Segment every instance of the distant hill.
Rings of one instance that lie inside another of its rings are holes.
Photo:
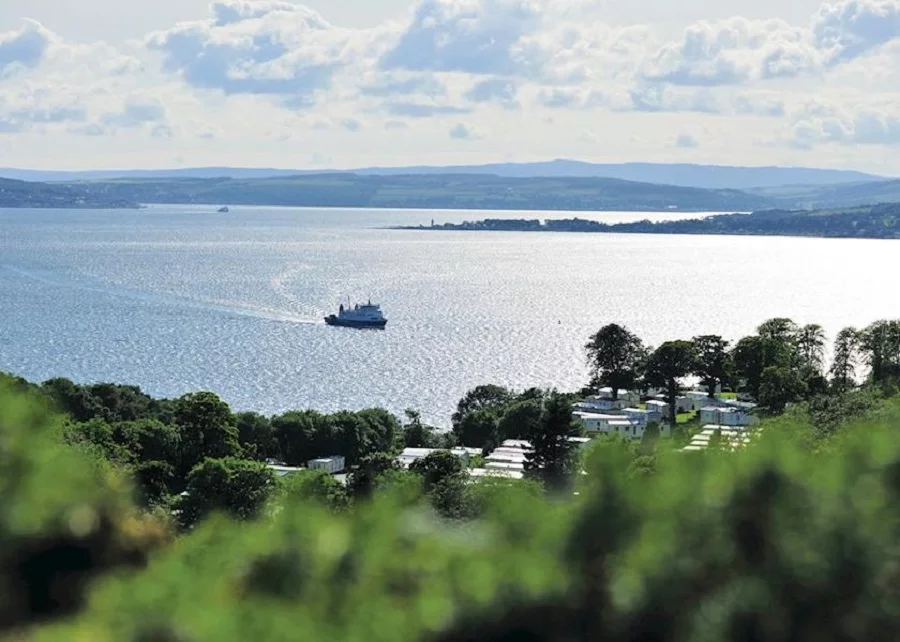
[[[561,177],[557,178],[512,178],[489,175],[406,175],[388,176],[333,173],[270,178],[238,179],[223,178],[127,179],[65,184],[74,186],[87,185],[116,198],[143,203],[172,203],[226,205],[269,205],[278,206],[449,209],[620,211],[746,211],[774,206],[774,199],[736,190],[713,190],[643,183],[602,178]]]
[[[301,170],[266,168],[238,168],[220,167],[150,170],[112,170],[72,172],[8,169],[0,169],[0,176],[21,180],[46,181],[107,180],[119,178],[166,179],[179,178],[219,178],[252,179],[328,173],[350,173],[360,175],[388,176],[411,175],[493,175],[510,178],[544,177],[549,178],[609,178],[639,182],[711,189],[736,189],[767,188],[791,185],[813,186],[871,182],[886,179],[879,176],[847,170],[781,167],[740,167],[684,164],[644,163],[600,164],[561,159],[547,162],[519,163],[505,163],[465,166],[447,166],[374,167],[350,170]]]
[[[19,181],[0,178],[0,208],[56,208],[77,209],[81,208],[100,209],[138,208],[137,203],[121,197],[111,196],[101,187],[90,184],[51,184]]]
[[[710,189],[742,189],[796,185],[827,185],[884,180],[884,177],[848,170],[778,167],[752,167],[649,163],[597,164],[568,160],[556,160],[548,162],[495,164],[474,166],[440,167],[373,168],[357,170],[358,174],[390,175],[403,174],[438,174],[447,173],[492,174],[500,176],[524,178],[535,177],[601,177],[632,181]]]
[[[900,203],[900,180],[883,180],[885,181],[855,183],[840,185],[810,186],[787,186],[749,190],[747,191],[767,198],[773,198],[787,206],[795,208],[814,209],[842,207],[843,208],[867,205],[874,203]]]

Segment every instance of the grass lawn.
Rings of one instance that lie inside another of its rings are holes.
[[[699,411],[692,411],[685,414],[678,414],[676,417],[676,424],[681,425],[691,423],[696,421],[699,415]]]
[[[737,393],[733,392],[723,392],[718,395],[719,398],[726,400],[736,400],[737,398]]]

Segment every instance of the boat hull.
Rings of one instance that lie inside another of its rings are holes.
[[[361,321],[342,319],[339,318],[334,315],[331,315],[325,318],[325,323],[331,326],[346,327],[360,329],[384,329],[387,323],[387,320],[379,321]]]

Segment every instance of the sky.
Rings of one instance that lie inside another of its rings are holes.
[[[443,165],[570,158],[596,162],[634,161],[835,167],[900,176],[900,0],[755,0],[351,0],[155,0],[135,3],[113,0],[1,0],[0,5],[0,166],[43,169],[127,169],[222,165],[316,169],[425,164]]]

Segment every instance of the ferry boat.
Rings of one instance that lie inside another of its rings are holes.
[[[325,317],[326,324],[333,326],[338,326],[356,328],[365,328],[384,329],[387,323],[387,319],[384,316],[379,305],[369,302],[365,304],[357,304],[352,307],[348,304],[346,309],[343,304],[340,305],[338,314]]]

